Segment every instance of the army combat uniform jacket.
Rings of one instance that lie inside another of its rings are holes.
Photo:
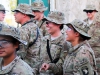
[[[37,25],[38,25],[39,28],[41,33],[42,33],[42,36],[46,36],[48,34],[45,21],[45,16],[42,20],[38,21],[33,19],[33,22]]]
[[[37,62],[39,61],[39,57],[40,47],[41,39],[40,32],[38,27],[35,23],[34,24],[32,20],[29,21],[22,25],[23,26],[19,28],[21,37],[21,39],[27,41],[28,43],[28,45],[24,47],[25,46],[21,45],[21,49],[23,50],[19,50],[19,53],[22,57],[24,61],[28,63],[32,68],[38,68],[38,63]]]
[[[10,64],[8,67],[2,70],[2,62],[0,62],[0,75],[35,75],[32,69],[28,64],[18,57],[16,57]]]
[[[94,68],[96,64],[95,62],[95,58],[93,50],[92,50],[87,41],[85,41],[73,47],[73,49],[70,49],[67,56],[66,57],[65,62],[64,60],[63,71],[64,74],[62,75],[95,75],[94,72],[95,69]]]
[[[43,63],[49,63],[50,65],[50,66],[49,70],[53,70],[51,71],[55,74],[59,73],[57,74],[61,75],[63,74],[59,74],[62,72],[62,65],[64,61],[65,58],[64,57],[63,51],[64,53],[63,49],[63,45],[65,41],[65,36],[64,38],[63,33],[61,36],[53,40],[51,40],[51,36],[49,35],[44,37],[42,48],[41,53],[40,51],[40,56]],[[49,40],[49,44],[50,52],[52,60],[52,62],[48,54],[47,49],[47,40]],[[68,48],[68,47],[67,46],[67,48]]]

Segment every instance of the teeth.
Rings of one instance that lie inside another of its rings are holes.
[[[48,31],[50,28],[47,28]]]

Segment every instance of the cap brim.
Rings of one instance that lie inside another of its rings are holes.
[[[76,27],[71,23],[67,23],[66,25],[68,26],[71,25],[75,28],[74,29],[82,35],[88,37],[90,40],[91,38],[91,36],[84,32],[80,29],[79,29]]]
[[[86,12],[90,10],[85,9],[82,11]],[[99,12],[96,10],[91,10],[94,11]]]

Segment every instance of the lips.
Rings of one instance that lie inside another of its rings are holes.
[[[4,53],[6,51],[1,51],[0,49],[0,54]]]

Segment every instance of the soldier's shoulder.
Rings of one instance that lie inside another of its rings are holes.
[[[16,65],[14,67],[13,72],[20,74],[20,73],[24,75],[29,75],[27,74],[32,75],[33,75],[33,70],[32,69],[27,63],[20,59],[19,58],[17,63],[16,61]]]

